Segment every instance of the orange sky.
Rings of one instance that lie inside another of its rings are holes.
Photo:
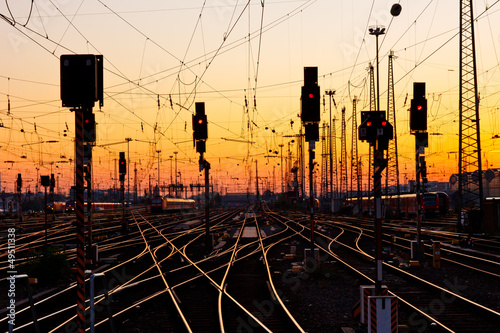
[[[97,144],[94,150],[94,182],[101,188],[112,186],[118,152],[127,150],[126,137],[132,138],[130,145],[131,172],[137,166],[137,181],[146,189],[150,176],[156,184],[158,160],[156,151],[160,150],[160,181],[170,183],[170,156],[177,152],[178,170],[184,183],[200,182],[196,154],[192,145],[191,115],[194,111],[194,102],[205,102],[209,125],[206,159],[213,165],[211,172],[218,185],[239,191],[246,191],[249,169],[254,176],[256,159],[263,182],[274,180],[277,191],[280,184],[280,157],[264,157],[281,150],[279,144],[284,144],[283,155],[287,155],[288,143],[300,129],[300,92],[304,66],[318,66],[320,91],[336,90],[332,116],[336,118],[337,150],[340,159],[341,107],[346,106],[348,155],[350,151],[353,97],[358,97],[357,111],[367,110],[369,105],[368,64],[375,59],[375,39],[366,33],[368,25],[381,24],[387,27],[387,34],[380,39],[380,80],[382,109],[387,109],[387,56],[392,49],[395,53],[394,70],[401,183],[414,178],[414,137],[409,134],[407,111],[414,81],[427,82],[429,147],[426,151],[430,180],[446,181],[458,168],[458,36],[458,5],[457,1],[400,2],[404,9],[399,17],[391,18],[389,9],[393,2],[372,1],[265,1],[263,8],[260,1],[241,2],[226,0],[211,2],[151,1],[145,4],[100,0],[80,4],[61,0],[49,2],[37,1],[28,20],[30,2],[9,3],[12,17],[5,3],[0,5],[0,13],[6,17],[0,24],[3,51],[1,55],[0,86],[0,146],[2,187],[11,192],[17,173],[21,173],[33,192],[38,175],[56,173],[62,192],[73,183],[74,115],[61,105],[59,93],[59,58],[61,54],[80,53],[104,54],[105,100],[103,109],[94,108],[98,125]],[[499,25],[497,6],[493,6],[476,22],[476,37],[483,168],[500,166],[500,150],[497,146],[500,124],[497,89],[500,79],[498,71]],[[368,164],[366,143],[360,143],[360,156],[365,171]],[[477,16],[484,11],[484,2],[474,2]],[[327,99],[323,120],[327,122],[329,112]],[[321,147],[318,143],[316,159],[320,163]],[[292,154],[297,152],[296,142],[291,145]]]

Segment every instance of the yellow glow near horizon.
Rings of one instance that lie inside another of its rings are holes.
[[[458,169],[458,89],[459,75],[458,52],[458,2],[449,0],[436,2],[427,7],[422,3],[401,0],[403,11],[399,17],[391,17],[388,11],[393,2],[378,0],[370,13],[371,1],[266,1],[263,16],[260,2],[241,3],[231,0],[220,1],[203,6],[203,2],[151,1],[144,3],[109,1],[84,2],[80,5],[66,0],[36,2],[37,8],[28,21],[29,3],[9,3],[16,25],[12,26],[4,19],[0,24],[3,51],[1,55],[0,87],[0,142],[2,189],[11,192],[17,173],[21,173],[33,192],[38,175],[54,173],[59,176],[59,187],[66,192],[73,182],[74,134],[74,114],[61,106],[59,91],[59,58],[61,54],[80,53],[104,54],[105,100],[103,109],[94,108],[98,125],[97,142],[93,155],[94,182],[102,189],[116,185],[116,163],[118,152],[130,150],[130,181],[132,189],[137,167],[137,181],[143,190],[156,181],[160,161],[160,182],[168,184],[174,172],[170,156],[177,152],[177,168],[184,184],[197,183],[203,179],[198,171],[198,156],[192,145],[191,115],[194,111],[194,102],[205,102],[209,125],[206,159],[212,164],[212,174],[222,188],[245,192],[250,180],[255,181],[255,160],[264,183],[273,181],[277,191],[281,185],[281,144],[283,144],[283,165],[290,167],[296,159],[297,143],[290,144],[292,161],[287,162],[289,143],[300,130],[300,93],[304,66],[318,66],[320,90],[335,90],[336,107],[331,110],[336,126],[338,159],[340,158],[341,108],[346,106],[348,161],[350,157],[352,113],[352,98],[358,97],[357,111],[367,110],[369,104],[368,63],[375,60],[375,39],[366,32],[367,25],[381,24],[387,27],[386,35],[380,38],[380,67],[381,109],[387,110],[387,56],[392,49],[395,53],[394,68],[400,174],[401,184],[414,178],[415,141],[409,132],[409,109],[413,82],[427,82],[429,146],[426,150],[429,180],[447,181]],[[483,169],[500,166],[500,155],[497,148],[500,133],[498,51],[500,24],[497,8],[493,5],[476,23],[478,86],[480,94],[481,141]],[[368,144],[359,142],[359,154],[365,173],[368,165]],[[327,96],[321,118],[328,123],[329,105]],[[1,4],[0,13],[12,20],[6,5]],[[321,164],[321,146],[318,142],[316,160]],[[475,3],[477,16],[485,9]],[[133,139],[128,145],[124,142],[127,137]]]

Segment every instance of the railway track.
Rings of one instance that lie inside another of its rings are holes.
[[[471,301],[460,295],[463,287],[460,281],[453,279],[446,281],[448,289],[435,285],[396,267],[384,263],[384,280],[387,284],[391,294],[396,295],[406,308],[406,314],[402,313],[402,317],[406,316],[409,323],[413,322],[414,326],[430,328],[432,324],[436,325],[444,332],[497,332],[500,324],[500,313]],[[317,246],[337,259],[342,261],[364,280],[372,285],[374,281],[369,277],[374,273],[373,269],[372,256],[357,249],[355,244],[361,234],[343,232],[340,238],[336,240],[323,232],[317,232],[318,237]],[[281,218],[279,219],[288,225],[299,223],[288,219]],[[307,232],[302,235],[307,240],[309,234]],[[337,232],[339,236],[342,229]]]

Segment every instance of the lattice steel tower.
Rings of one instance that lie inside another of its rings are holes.
[[[375,85],[374,72],[374,68],[370,61],[368,69],[369,70],[370,90],[370,111],[376,111],[376,102]]]
[[[361,197],[361,177],[359,165],[358,152],[358,144],[357,146],[358,138],[357,111],[357,97],[355,96],[353,100],[352,129],[352,134],[351,157],[351,187],[350,185],[351,196],[354,197],[353,191],[356,191],[356,197]]]
[[[460,15],[460,66],[459,111],[460,115],[459,124],[459,188],[458,193],[459,205],[459,209],[474,206],[482,210],[482,201],[483,195],[481,161],[480,133],[479,116],[479,99],[477,91],[477,82],[475,48],[473,18],[473,11],[472,0],[461,0]]]
[[[397,197],[397,211],[399,214],[401,210],[400,195],[399,172],[398,157],[397,136],[396,123],[397,125],[396,116],[394,90],[393,63],[395,57],[392,50],[389,55],[388,76],[388,81],[387,118],[389,123],[393,125],[394,135],[394,140],[389,140],[388,151],[388,165],[386,171],[386,190],[385,194],[388,195],[389,193],[388,189],[390,184],[394,184],[396,188],[395,193]]]
[[[331,136],[332,134],[332,149],[331,149],[333,157],[333,171],[335,175],[335,190],[333,190],[333,179],[330,181],[332,181],[331,188],[335,198],[336,200],[338,197],[339,188],[338,173],[338,168],[337,166],[338,164],[336,146],[337,139],[336,134],[336,118],[333,118],[332,121]]]
[[[348,192],[347,176],[347,161],[346,130],[345,107],[343,107],[341,113],[342,113],[341,136],[341,191],[340,189],[341,195],[347,196]]]

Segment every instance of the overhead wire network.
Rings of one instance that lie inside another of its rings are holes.
[[[105,121],[122,125],[124,131],[138,131],[138,123],[149,128],[143,133],[145,139],[155,142],[165,139],[172,146],[182,152],[186,151],[185,158],[189,155],[190,145],[176,144],[177,138],[165,134],[175,124],[175,129],[181,132],[190,131],[190,110],[193,102],[202,96],[212,100],[215,93],[233,107],[231,112],[240,112],[239,106],[244,105],[242,97],[245,91],[255,94],[253,98],[249,98],[252,104],[259,90],[259,97],[277,87],[299,85],[301,80],[286,81],[280,80],[271,85],[267,80],[263,85],[259,79],[261,71],[261,60],[265,62],[264,53],[267,45],[263,36],[281,24],[310,9],[316,1],[302,2],[292,10],[264,25],[264,0],[252,4],[261,6],[258,29],[248,29],[246,36],[231,36],[231,32],[241,23],[240,18],[252,1],[232,5],[232,14],[226,29],[227,33],[217,48],[207,51],[205,38],[208,31],[202,27],[207,8],[214,8],[205,4],[193,7],[198,13],[183,57],[179,58],[161,42],[141,29],[133,20],[125,18],[124,15],[133,15],[136,11],[112,9],[103,1],[98,1],[110,14],[119,18],[143,38],[141,59],[138,64],[139,74],[137,78],[130,78],[130,73],[125,74],[122,65],[112,59],[106,59],[106,73],[114,76],[122,82],[115,80],[105,90],[107,99],[116,103],[125,114],[116,113],[105,108],[103,114]],[[225,90],[204,79],[218,57],[249,43],[254,40],[258,40],[258,49],[257,56],[252,58],[253,71],[248,73],[248,78],[254,81],[251,86],[235,88]],[[64,37],[66,32],[58,38],[43,25],[44,34],[30,27],[34,20],[41,20],[41,16],[34,15],[37,11],[36,1],[32,1],[29,17],[24,26],[16,21],[13,15],[1,17],[13,28],[58,59],[56,52],[67,52],[74,53]],[[353,63],[349,64],[343,69],[337,70],[337,64],[331,63],[333,71],[326,67],[326,71],[334,74],[350,70],[349,81],[338,86],[336,99],[339,104],[349,104],[353,93],[362,97],[366,92],[366,74],[364,70],[366,63],[361,63],[363,49],[369,54],[373,54],[363,39]],[[38,118],[67,111],[58,106],[58,100],[44,102],[56,111],[37,115],[28,119],[17,114],[17,110],[30,109],[29,105],[15,105],[10,109],[15,112],[8,117],[23,119],[23,127],[37,126],[39,134],[48,139],[54,139],[58,137],[60,130],[55,130],[38,122]],[[284,133],[288,127],[269,117],[264,108],[259,109],[252,120],[261,130],[257,129],[254,134],[263,139],[257,148],[268,150],[275,140],[264,128],[282,128],[277,130]],[[77,9],[71,14],[58,7],[51,1],[52,5],[57,9],[58,15],[66,20],[66,30],[76,32],[92,50],[100,52],[93,42],[94,37],[86,37],[87,33],[76,19],[81,16],[93,14],[79,12],[83,1],[76,5]],[[397,84],[408,79],[415,70],[430,59],[454,38],[453,37],[426,55],[424,51],[430,49],[424,43],[447,33],[445,32],[430,36],[430,28],[425,39],[400,49],[422,46],[419,59],[415,64],[415,68],[397,74],[398,79]],[[149,45],[153,45],[165,52],[178,63],[158,72],[145,73],[143,67],[146,54],[150,52]],[[156,110],[157,118],[152,120],[137,109],[138,104],[156,104],[157,100],[161,106]],[[192,42],[196,33],[202,34],[202,51],[189,58]],[[433,1],[429,1],[392,46],[397,46],[415,23],[424,13]],[[228,125],[212,121],[210,125],[226,131],[230,137],[234,138],[240,135]],[[128,95],[150,101],[127,105],[122,98]],[[169,82],[177,76],[177,82],[165,91],[162,82]],[[366,25],[368,26],[376,2],[372,0]],[[27,97],[14,94],[7,94],[19,102]],[[0,110],[1,117],[7,117],[5,107]],[[296,110],[289,110],[287,117],[292,118]],[[183,80],[182,73],[189,73],[188,80]],[[484,10],[490,12],[498,1]],[[174,93],[179,97],[178,101],[172,101]],[[324,81],[328,75],[319,73]],[[32,99],[33,105],[43,103]],[[167,111],[175,109],[174,117]],[[155,133],[154,128],[161,128],[161,132]],[[35,130],[30,130],[31,135],[35,135]],[[187,136],[181,133],[179,139]],[[181,115],[180,122],[175,118]],[[200,71],[200,64],[205,67]],[[97,16],[103,13],[92,13]],[[130,117],[135,120],[130,123]],[[230,118],[237,119],[237,115]]]

